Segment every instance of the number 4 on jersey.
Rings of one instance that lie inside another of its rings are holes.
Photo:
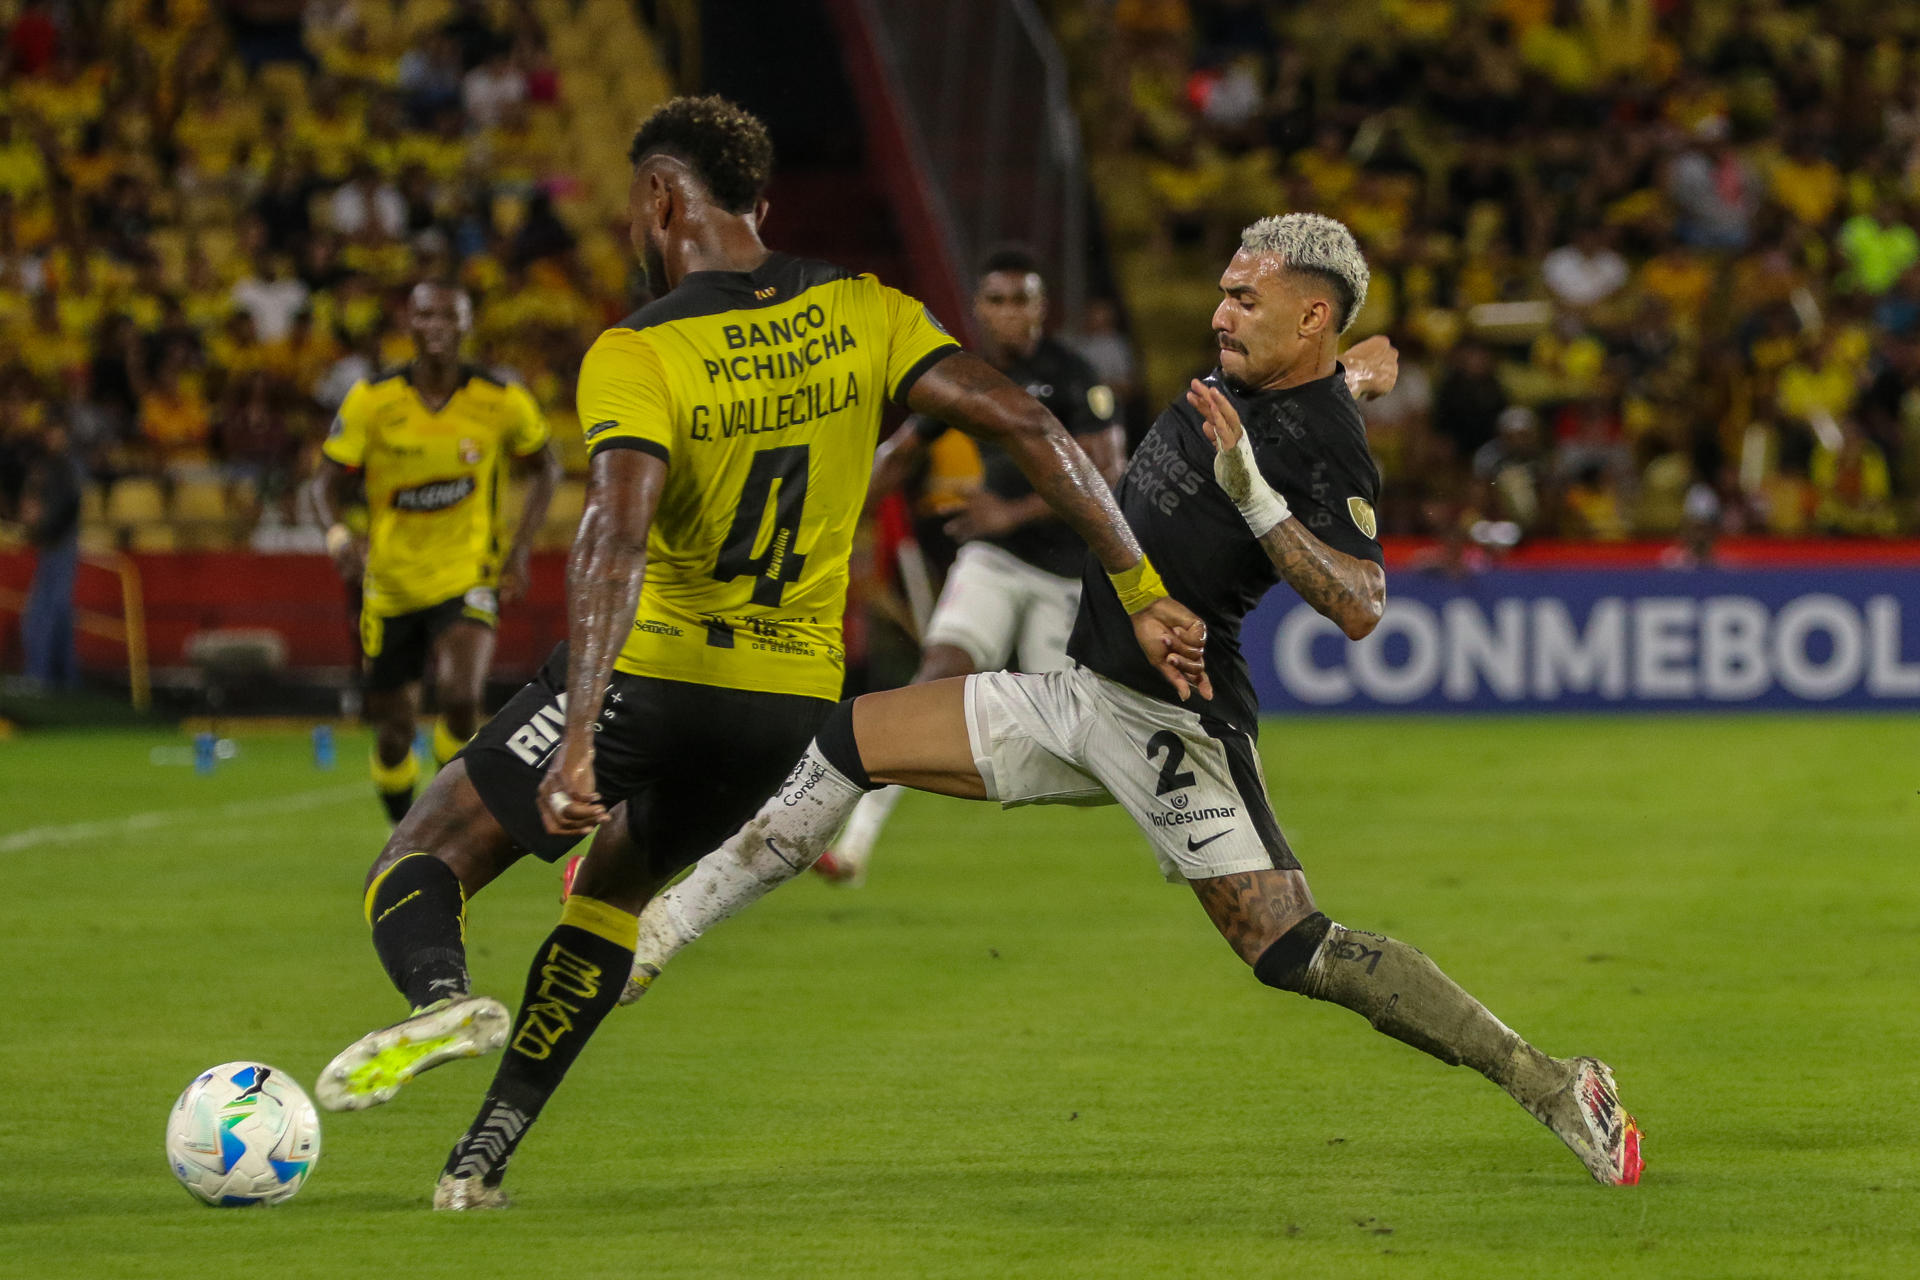
[[[794,547],[800,531],[808,484],[809,446],[789,445],[755,452],[733,520],[712,571],[712,578],[724,582],[751,575],[755,580],[751,600],[754,605],[770,607],[779,605],[786,584],[799,580],[807,558]],[[772,526],[761,553],[754,554],[770,499],[774,502]]]

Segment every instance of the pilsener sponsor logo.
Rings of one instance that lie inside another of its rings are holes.
[[[415,512],[432,512],[448,509],[472,495],[477,490],[477,481],[472,475],[456,479],[431,482],[394,493],[390,501],[395,510]]]

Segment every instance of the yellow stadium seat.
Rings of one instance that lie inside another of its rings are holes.
[[[175,531],[171,526],[160,523],[134,525],[129,532],[128,543],[131,550],[138,552],[173,552],[179,548],[179,540]]]
[[[158,481],[144,477],[126,477],[114,484],[106,501],[106,518],[109,522],[120,525],[163,522],[166,517],[164,494]]]
[[[214,480],[192,480],[181,483],[175,491],[172,506],[172,518],[179,523],[224,523],[230,516],[224,487]]]

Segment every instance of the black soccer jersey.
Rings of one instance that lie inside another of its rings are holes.
[[[1115,399],[1084,358],[1050,337],[1043,337],[1032,355],[1016,360],[1001,371],[1046,407],[1073,435],[1094,434],[1112,425]],[[1071,579],[1080,575],[1087,545],[1063,521],[1049,515],[986,541],[1051,574]],[[979,441],[985,490],[998,497],[1011,500],[1030,496],[1034,491],[1014,460],[997,446]],[[947,429],[935,419],[920,417],[914,420],[915,429],[929,441]]]
[[[1276,570],[1213,475],[1215,448],[1202,429],[1200,415],[1181,397],[1169,405],[1137,448],[1117,494],[1122,512],[1173,596],[1207,623],[1207,667],[1215,691],[1210,704],[1195,697],[1185,705],[1252,735],[1257,732],[1257,703],[1239,641],[1242,619],[1279,580]],[[1383,563],[1374,513],[1380,486],[1380,472],[1367,447],[1362,419],[1346,385],[1342,367],[1330,376],[1284,390],[1245,395],[1229,390],[1217,369],[1206,382],[1227,392],[1251,438],[1259,471],[1315,536],[1339,552]],[[1067,652],[1085,667],[1150,696],[1177,702],[1177,694],[1141,654],[1127,615],[1099,562],[1086,555],[1081,602]]]

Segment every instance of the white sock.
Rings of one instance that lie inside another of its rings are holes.
[[[854,869],[863,869],[869,860],[873,848],[904,789],[896,784],[865,794],[856,806],[845,830],[834,844],[835,856]]]
[[[827,848],[866,793],[827,762],[816,744],[812,744],[780,789],[756,815],[718,849],[702,858],[687,877],[652,900],[640,916],[634,971],[638,976],[646,965],[655,973],[674,955],[719,921],[726,919],[811,866]]]

